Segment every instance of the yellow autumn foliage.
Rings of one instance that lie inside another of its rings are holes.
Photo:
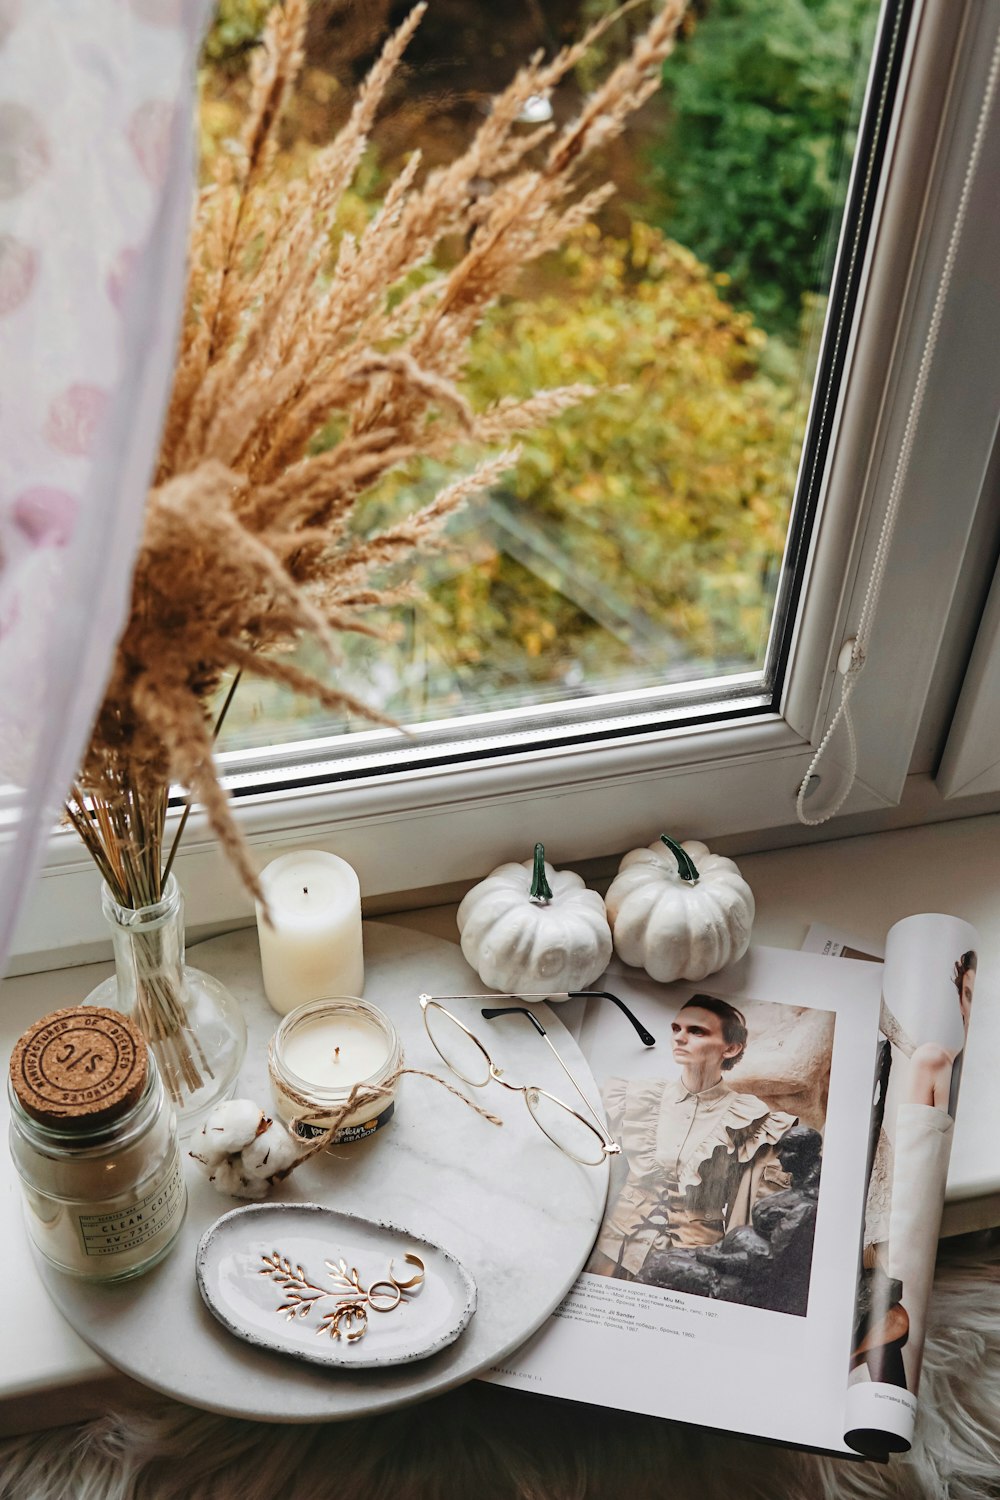
[[[557,254],[532,269],[521,292],[494,305],[471,343],[464,390],[476,410],[552,387],[588,382],[598,394],[523,438],[522,458],[499,490],[468,507],[446,554],[420,563],[421,606],[400,609],[398,650],[348,641],[343,672],[347,684],[405,722],[423,717],[575,692],[611,690],[755,667],[763,660],[805,418],[805,399],[789,370],[787,352],[724,297],[725,282],[687,250],[637,218],[621,239],[589,223]],[[429,460],[388,476],[359,509],[359,519],[372,528],[389,523],[478,456],[456,450],[453,465]],[[307,68],[278,176],[297,176],[308,168],[323,117],[341,86],[329,73]],[[203,157],[225,150],[242,106],[243,80],[209,68],[201,111]],[[359,233],[378,208],[385,187],[374,150],[340,205],[332,252],[344,231]],[[267,0],[231,0],[225,18],[238,42]],[[313,709],[267,701],[266,719],[292,712],[318,730]],[[335,416],[317,446],[333,444],[341,433]]]
[[[513,682],[519,653],[528,660],[520,669],[537,681],[582,675],[593,690],[603,676],[653,681],[759,664],[765,645],[805,415],[804,405],[761,370],[768,337],[751,319],[722,300],[712,274],[688,251],[641,222],[634,222],[628,240],[610,239],[591,224],[545,268],[545,286],[495,307],[473,343],[467,374],[467,389],[476,407],[558,383],[589,382],[601,393],[525,438],[521,463],[477,517],[498,548],[433,592],[439,650],[457,664],[492,663],[492,672]]]

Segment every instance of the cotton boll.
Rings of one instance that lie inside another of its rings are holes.
[[[221,1163],[215,1170],[210,1179],[217,1192],[237,1198],[259,1199],[265,1197],[270,1187],[266,1180],[249,1178],[244,1170],[240,1157],[236,1156]]]
[[[210,1173],[231,1154],[230,1147],[220,1143],[227,1133],[222,1129],[215,1129],[210,1137],[207,1132],[215,1110],[208,1120],[193,1137],[189,1154],[198,1164]]]
[[[214,1151],[210,1150],[200,1134],[193,1139],[193,1148],[188,1152],[194,1161],[209,1174],[215,1170],[231,1154],[224,1151]]]
[[[250,1100],[233,1100],[215,1107],[199,1133],[194,1137],[190,1156],[220,1194],[246,1199],[261,1199],[311,1152],[279,1121],[272,1121]]]
[[[204,1156],[236,1153],[255,1138],[265,1118],[258,1105],[247,1099],[233,1099],[219,1104],[211,1111],[198,1137],[199,1154]],[[204,1137],[204,1150],[200,1144]]]
[[[281,1122],[274,1121],[258,1136],[242,1149],[241,1159],[245,1175],[252,1179],[272,1179],[274,1175],[290,1168],[299,1158],[302,1149],[301,1144],[295,1140]]]

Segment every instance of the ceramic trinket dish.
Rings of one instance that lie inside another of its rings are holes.
[[[394,1225],[376,1222],[314,1204],[269,1203],[235,1209],[213,1224],[200,1241],[196,1263],[198,1286],[207,1307],[227,1329],[245,1342],[315,1364],[353,1368],[383,1368],[427,1358],[457,1340],[476,1310],[477,1290],[473,1277],[449,1251]]]

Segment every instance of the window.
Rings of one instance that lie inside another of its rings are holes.
[[[618,682],[600,673],[589,696],[539,693],[530,701],[444,703],[445,714],[422,702],[408,738],[381,730],[334,736],[314,722],[308,739],[254,745],[253,724],[223,757],[248,835],[266,856],[278,844],[326,842],[355,863],[370,896],[468,880],[502,857],[520,857],[541,836],[561,864],[617,851],[668,826],[712,837],[793,823],[795,793],[829,713],[840,646],[858,615],[966,168],[993,47],[990,17],[980,7],[929,1],[883,7],[822,360],[822,377],[800,468],[798,514],[781,570],[755,568],[777,610],[745,633],[753,651],[696,655],[700,680]],[[1000,333],[1000,289],[991,233],[990,165],[1000,157],[1000,127],[991,122],[983,164],[976,180],[881,601],[871,659],[855,699],[860,751],[859,778],[845,811],[862,812],[898,803],[910,767],[932,770],[957,697],[998,540],[986,489],[1000,398],[1000,376],[993,356]],[[194,815],[179,867],[192,924],[231,921],[250,909]],[[57,837],[45,881],[49,896],[92,880],[76,847]],[[51,903],[39,897],[25,916],[17,950],[28,955],[51,945]],[[64,925],[67,943],[100,940],[97,903],[88,893]],[[841,758],[835,741],[817,795],[824,797]],[[580,572],[551,586],[562,601]],[[594,638],[614,635],[598,618]]]
[[[476,408],[568,384],[590,384],[595,394],[527,436],[521,460],[499,485],[467,506],[445,551],[417,569],[424,597],[395,613],[396,645],[347,636],[341,676],[353,694],[419,731],[422,743],[527,733],[529,720],[550,740],[607,718],[654,725],[681,708],[703,718],[705,702],[739,712],[774,698],[787,650],[789,603],[798,586],[828,431],[829,396],[809,407],[878,11],[877,0],[718,0],[688,19],[656,93],[590,176],[615,184],[613,199],[560,252],[526,266],[520,285],[491,309],[470,350],[466,388]],[[519,63],[540,47],[550,53],[614,11],[614,0],[516,5],[502,14],[467,0],[436,0],[408,47],[405,76],[385,107],[346,215],[355,226],[374,211],[415,146],[429,168],[460,156]],[[312,28],[309,63],[292,116],[292,141],[277,173],[290,177],[339,127],[385,23],[348,24],[338,11]],[[243,678],[222,741],[235,750],[346,735],[359,730],[281,688]],[[861,247],[871,218],[871,163],[882,153],[886,118],[874,108],[864,133],[819,387],[835,394],[843,359],[840,314],[856,297]],[[530,100],[520,132],[576,116],[596,78],[611,71],[649,19],[641,10],[606,28],[550,97]],[[213,151],[238,122],[246,52],[225,6],[207,45],[203,114]],[[451,474],[444,464],[399,471],[369,499],[367,511],[379,518],[432,493]],[[880,67],[890,89],[898,66],[900,29],[889,26]],[[306,644],[304,666],[325,671],[318,646]],[[457,454],[453,473],[472,467],[472,454]],[[349,743],[329,746],[334,758],[356,753]]]

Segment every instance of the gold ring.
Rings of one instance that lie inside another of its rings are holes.
[[[415,1255],[407,1253],[404,1258],[407,1263],[418,1268],[417,1273],[406,1281],[400,1281],[391,1273],[394,1262],[391,1258],[389,1265],[389,1281],[402,1292],[418,1287],[422,1284],[425,1278],[425,1267],[421,1259]]]
[[[367,1300],[369,1305],[374,1311],[382,1313],[395,1310],[402,1300],[402,1292],[400,1288],[389,1280],[384,1279],[372,1283],[367,1292]],[[376,1300],[390,1298],[390,1301]]]

